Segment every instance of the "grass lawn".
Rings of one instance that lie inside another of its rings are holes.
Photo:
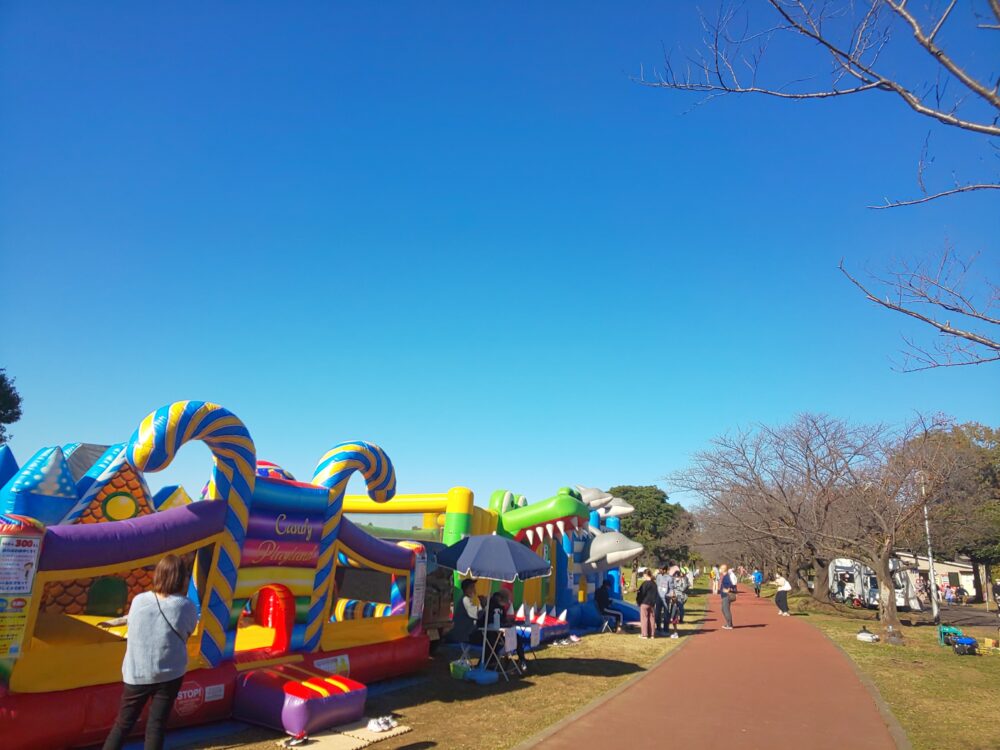
[[[651,641],[640,639],[637,634],[606,634],[586,636],[573,646],[549,646],[538,651],[538,662],[531,662],[529,675],[487,687],[451,679],[448,670],[449,661],[458,657],[455,651],[443,648],[430,662],[421,683],[368,700],[367,714],[373,716],[393,713],[401,723],[413,727],[413,732],[375,744],[381,750],[408,747],[480,750],[510,748],[586,705],[597,697],[650,667],[655,661],[684,642],[683,631],[680,639],[661,638]],[[272,750],[279,735],[270,731],[253,729],[203,747],[218,750],[233,748]],[[704,591],[689,599],[684,629],[695,629],[706,608]]]
[[[821,630],[845,651],[876,686],[907,734],[915,750],[1000,750],[1000,729],[995,718],[1000,699],[1000,655],[958,656],[949,648],[938,646],[936,628],[926,625],[904,628],[905,647],[858,642],[855,636],[863,624],[876,633],[879,623],[847,614],[839,616],[815,611],[807,600],[791,599],[791,609]],[[963,631],[982,642],[987,637],[997,638],[996,628],[968,628]]]

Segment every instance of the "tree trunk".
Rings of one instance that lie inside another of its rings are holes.
[[[902,637],[901,624],[896,606],[896,599],[890,563],[892,556],[892,546],[887,544],[880,549],[875,562],[875,568],[879,589],[879,616],[883,630],[887,631],[891,628]]]
[[[829,566],[828,561],[813,557],[813,563],[814,585],[812,591],[813,598],[821,602],[827,602],[829,599]]]
[[[972,556],[971,561],[973,572],[973,576],[974,596],[970,597],[970,601],[981,602],[986,601],[986,596],[982,573],[982,569],[983,565],[982,561]]]
[[[996,602],[996,598],[993,593],[993,581],[992,566],[990,561],[984,562],[984,582],[983,599],[986,603],[987,612],[990,608],[990,602],[1000,605],[1000,602]]]
[[[790,576],[792,584],[796,593],[809,594],[808,579],[807,571],[811,569],[811,565],[807,559],[802,557],[795,557],[792,561]]]

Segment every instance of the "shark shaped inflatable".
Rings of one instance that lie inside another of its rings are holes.
[[[585,556],[584,563],[590,570],[601,572],[627,564],[640,555],[645,547],[616,531],[599,531],[585,544],[584,551]]]
[[[598,509],[598,512],[602,519],[623,517],[629,515],[636,510],[633,506],[621,498],[613,497],[610,503]]]

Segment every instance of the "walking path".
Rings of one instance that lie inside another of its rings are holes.
[[[733,607],[735,630],[723,631],[718,596],[711,596],[704,627],[674,655],[587,714],[573,719],[534,746],[535,750],[579,750],[583,748],[697,748],[701,750],[745,750],[799,748],[810,750],[896,750],[896,746],[873,698],[859,680],[848,657],[816,629],[795,617],[779,617],[772,601],[742,592]]]

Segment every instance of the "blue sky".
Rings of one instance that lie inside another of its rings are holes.
[[[184,3],[5,3],[0,10],[0,272],[4,287],[0,358],[24,397],[24,418],[11,429],[18,459],[56,441],[124,441],[146,413],[174,399],[213,399],[240,415],[256,439],[259,454],[305,478],[328,446],[357,437],[382,444],[396,464],[401,492],[442,491],[453,485],[472,486],[481,501],[499,486],[541,498],[572,482],[601,486],[657,483],[718,433],[756,421],[777,423],[807,409],[859,420],[898,422],[925,410],[998,425],[997,366],[901,374],[890,369],[902,335],[920,330],[864,302],[836,271],[842,256],[858,272],[952,243],[997,277],[997,199],[978,194],[909,210],[873,213],[866,204],[915,193],[915,164],[929,127],[885,95],[797,105],[762,99],[724,99],[692,110],[693,98],[638,86],[628,76],[661,61],[661,48],[697,41],[697,18],[685,3],[658,2],[620,8],[605,4],[491,5]],[[937,181],[995,174],[978,137],[931,128]],[[207,450],[193,446],[151,484],[180,481],[199,488],[208,473]]]

